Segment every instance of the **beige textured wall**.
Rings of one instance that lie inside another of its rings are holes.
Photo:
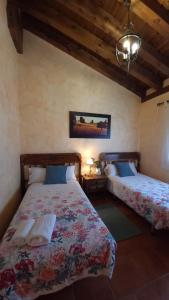
[[[19,186],[19,164],[20,142],[19,130],[18,95],[18,67],[17,55],[10,37],[6,22],[6,1],[0,1],[0,236],[1,236],[15,209],[18,201],[18,195],[17,191]]]
[[[92,156],[96,157],[101,151],[133,151],[138,149],[138,117],[140,105],[141,105],[138,97],[124,88],[71,57],[29,33],[25,33],[24,55],[19,57],[20,61],[20,80],[21,88],[20,92],[21,126],[22,153],[41,152],[63,152],[78,151],[85,157]],[[104,140],[94,139],[69,139],[69,125],[68,112],[72,110],[77,111],[100,113],[111,114],[112,118],[111,133],[111,139]]]
[[[140,150],[142,158],[141,162],[142,170],[145,174],[158,178],[167,182],[169,182],[169,172],[163,167],[162,160],[162,144],[160,143],[160,139],[162,127],[161,124],[159,111],[157,107],[157,103],[169,99],[169,93],[166,93],[142,104],[141,106],[140,115]]]

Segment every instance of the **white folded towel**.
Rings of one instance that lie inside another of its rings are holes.
[[[30,246],[35,247],[39,246],[46,245],[49,243],[50,243],[52,235],[56,220],[56,215],[52,214],[49,214],[42,216],[36,220],[29,235],[27,239],[27,244]]]
[[[27,237],[32,228],[32,227],[35,222],[35,220],[33,219],[29,219],[27,220],[23,220],[19,223],[16,231],[13,236],[11,240],[12,245],[17,246],[22,246],[26,244]]]

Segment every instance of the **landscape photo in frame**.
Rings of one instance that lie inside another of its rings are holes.
[[[70,138],[90,138],[105,139],[109,139],[110,137],[111,116],[112,115],[81,112],[70,111],[69,113],[70,131]]]

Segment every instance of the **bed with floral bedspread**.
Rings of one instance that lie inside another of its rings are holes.
[[[71,284],[76,281],[86,277],[104,275],[111,278],[115,262],[115,256],[116,244],[113,238],[82,190],[78,182],[71,182],[67,184],[49,185],[33,184],[28,188],[27,192],[4,237],[0,245],[0,300],[10,299],[13,300],[26,299],[34,299],[41,295],[53,293]],[[55,213],[57,219],[53,233],[51,243],[46,246],[32,248],[28,246],[16,247],[12,246],[11,239],[15,231],[20,220],[32,218],[37,219],[40,215]]]
[[[133,209],[140,215],[148,220],[153,225],[155,229],[169,229],[169,184],[163,182],[144,175],[139,173],[135,176],[122,177],[116,176],[109,176],[109,191],[113,193],[120,199]]]

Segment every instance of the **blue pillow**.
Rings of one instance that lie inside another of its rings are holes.
[[[131,169],[129,163],[127,162],[115,162],[115,165],[117,169],[118,173],[120,177],[132,176],[136,176],[135,175]]]
[[[50,165],[52,166],[47,166],[46,172],[46,176],[44,184],[63,184],[67,183],[66,178],[66,176],[67,166],[62,165],[54,166]]]

